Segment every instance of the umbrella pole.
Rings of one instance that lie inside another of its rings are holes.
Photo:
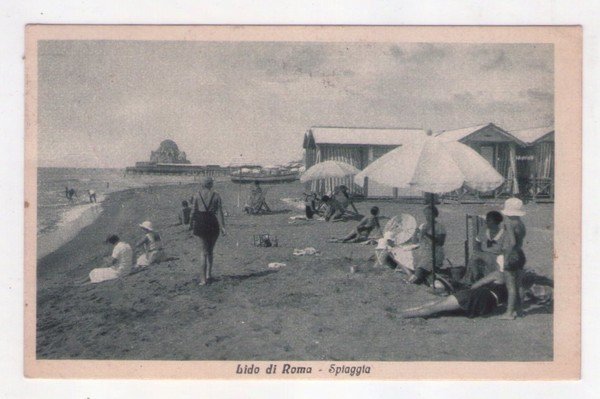
[[[432,192],[430,195],[431,218],[432,242],[432,285],[435,290],[436,267],[436,245],[435,224],[434,203],[435,203],[434,199],[434,195]]]

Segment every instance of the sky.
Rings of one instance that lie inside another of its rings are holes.
[[[264,164],[276,164],[301,159],[303,134],[312,126],[424,128],[436,131],[455,129],[492,122],[509,131],[554,124],[553,45],[543,44],[322,43],[253,42],[41,41],[38,48],[38,158],[40,166],[71,167],[123,167],[147,160],[163,139],[173,139],[193,164],[224,164],[238,158]]]

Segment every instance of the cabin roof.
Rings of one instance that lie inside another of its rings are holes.
[[[445,131],[439,132],[436,136],[441,138],[447,141],[458,141],[469,136],[474,133],[484,128],[490,124],[484,124],[482,125],[472,126],[459,129]]]
[[[369,145],[396,146],[424,138],[427,134],[425,130],[414,128],[372,128],[350,127],[311,127],[305,135],[304,144],[304,149],[310,145],[327,144],[358,145]]]
[[[502,136],[506,139],[517,142],[520,146],[524,146],[527,144],[517,137],[516,137],[507,131],[499,127],[492,123],[485,124],[458,129],[439,132],[436,136],[441,140],[450,142],[451,141],[468,141],[469,136],[471,136],[477,133],[485,131],[489,131],[495,134]]]
[[[524,142],[528,144],[532,144],[550,134],[554,133],[554,126],[547,126],[545,127],[541,127],[526,129],[510,131],[509,133],[518,138]]]

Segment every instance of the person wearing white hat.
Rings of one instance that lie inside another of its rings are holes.
[[[158,263],[163,259],[163,248],[160,234],[154,230],[152,223],[150,221],[146,221],[139,225],[139,226],[145,233],[144,237],[136,243],[136,248],[144,247],[144,253],[139,256],[136,263],[137,268],[145,267],[151,264]]]
[[[526,213],[523,209],[523,202],[517,198],[510,198],[505,201],[503,209],[501,212],[505,217],[504,223],[507,231],[513,238],[514,245],[506,251],[504,270],[506,284],[508,292],[507,308],[505,313],[499,317],[502,319],[511,320],[515,318],[517,314],[516,309],[517,305],[522,303],[523,292],[521,280],[522,280],[523,269],[526,262],[526,258],[522,248],[526,232],[525,225],[521,219]]]

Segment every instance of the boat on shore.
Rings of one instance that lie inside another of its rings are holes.
[[[232,173],[230,176],[232,182],[242,184],[254,183],[256,180],[260,183],[269,183],[273,184],[280,183],[286,183],[295,181],[299,179],[299,172],[282,172],[280,173],[271,174],[265,173]]]

